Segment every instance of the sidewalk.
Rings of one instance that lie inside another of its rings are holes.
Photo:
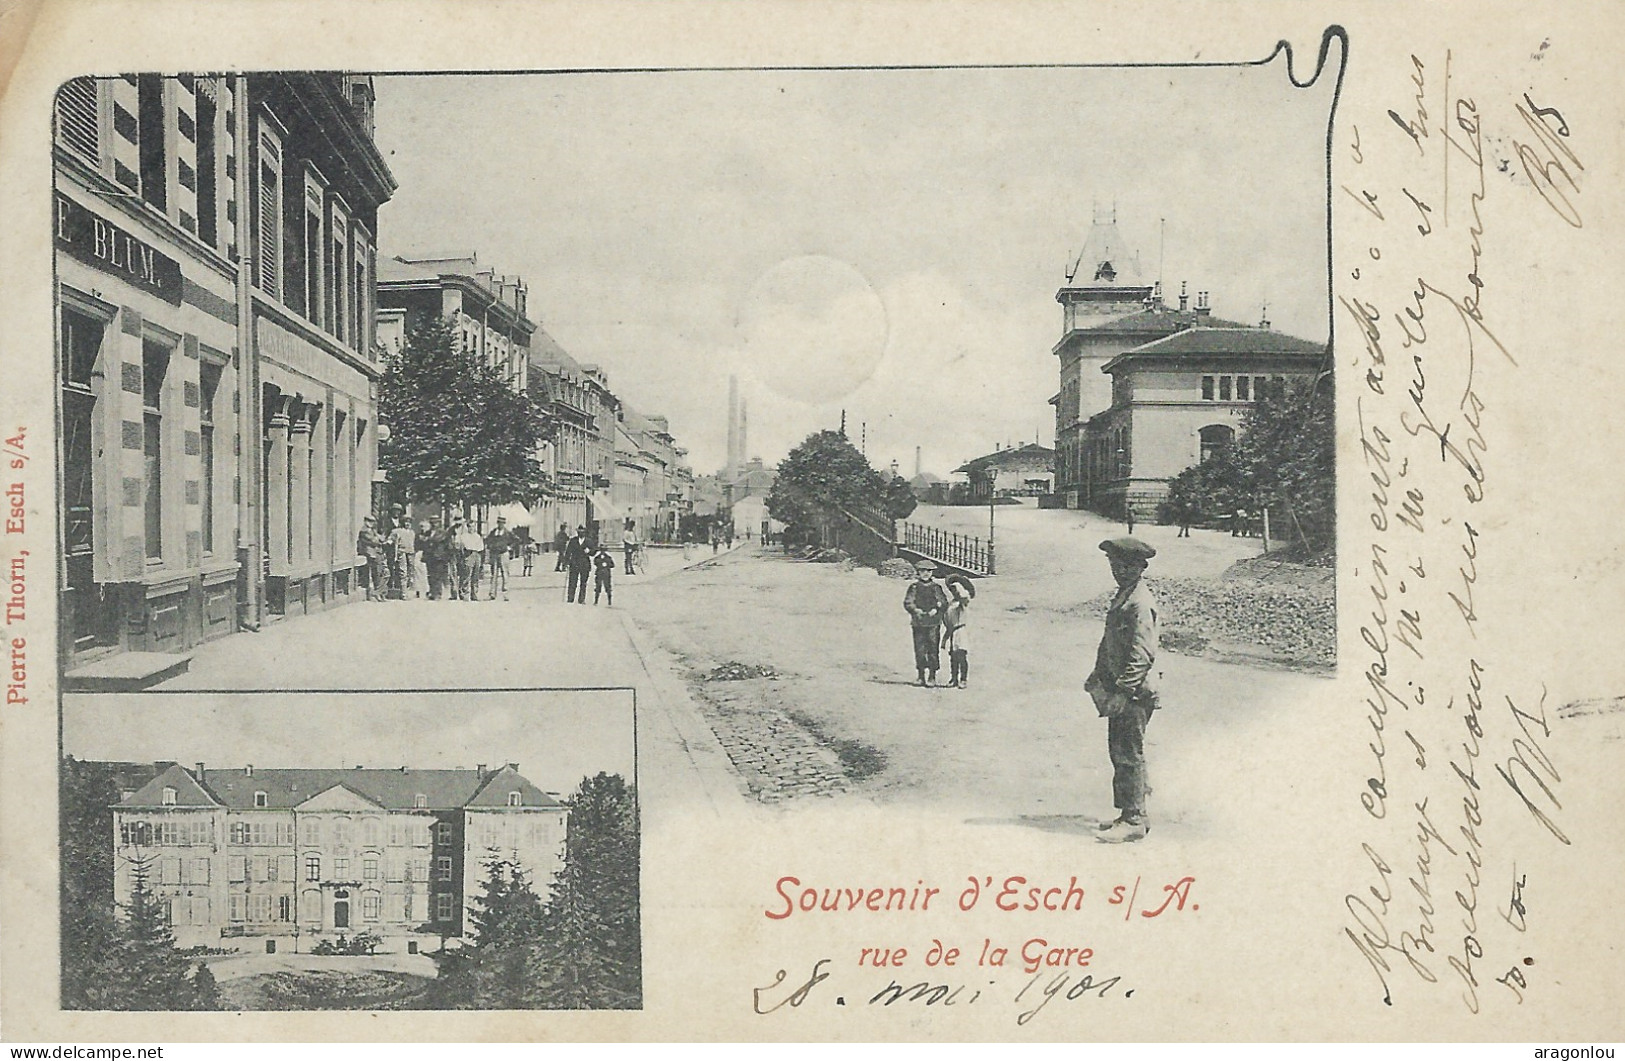
[[[709,808],[714,813],[740,803],[737,777],[682,685],[670,675],[665,658],[639,646],[639,633],[623,609],[565,604],[564,575],[547,568],[529,578],[513,577],[508,601],[360,601],[315,614],[278,621],[255,633],[240,633],[199,647],[188,673],[135,697],[160,695],[171,690],[330,689],[334,690],[630,687],[636,691],[639,783],[651,798],[645,806]],[[661,565],[668,574],[683,567],[680,553]],[[69,711],[77,697],[64,700]]]

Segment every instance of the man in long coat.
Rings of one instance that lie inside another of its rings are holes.
[[[1114,843],[1143,840],[1149,830],[1144,742],[1145,729],[1158,703],[1155,663],[1158,642],[1156,601],[1141,578],[1156,550],[1133,536],[1102,541],[1099,546],[1106,554],[1119,589],[1109,607],[1094,669],[1085,683],[1099,713],[1108,720],[1108,752],[1114,769],[1113,794],[1119,818],[1103,827],[1098,840]]]
[[[592,551],[588,543],[585,526],[581,524],[567,541],[564,552],[565,564],[568,573],[567,602],[585,604],[588,590],[588,580],[592,562]]]

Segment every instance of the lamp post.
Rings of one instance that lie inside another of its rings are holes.
[[[1126,448],[1120,446],[1117,451],[1119,476],[1123,481],[1123,503],[1128,534],[1132,535],[1134,531],[1134,517],[1129,492],[1127,457]]]
[[[989,492],[989,534],[987,555],[988,559],[988,574],[996,574],[995,561],[995,533],[994,516],[996,491],[995,487],[998,470],[990,465],[987,469],[987,480]]]

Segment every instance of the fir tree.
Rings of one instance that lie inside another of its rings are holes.
[[[482,864],[486,874],[481,894],[473,900],[468,945],[444,955],[436,982],[430,992],[430,999],[441,1008],[509,1009],[527,1007],[527,951],[538,943],[542,927],[543,905],[522,866],[513,860],[494,853]]]
[[[541,942],[530,951],[531,1004],[550,1009],[640,1008],[642,1000],[638,817],[634,792],[620,776],[602,773],[584,780],[571,799],[564,864],[555,878]]]

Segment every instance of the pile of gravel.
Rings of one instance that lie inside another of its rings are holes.
[[[1162,645],[1172,651],[1198,655],[1211,648],[1221,655],[1227,646],[1249,649],[1279,660],[1320,669],[1336,665],[1335,610],[1330,587],[1310,588],[1289,584],[1267,584],[1241,579],[1147,578],[1147,582],[1159,604]],[[1087,614],[1102,618],[1114,594],[1106,593],[1084,605]]]
[[[878,573],[884,577],[906,579],[914,577],[915,571],[914,565],[904,558],[894,557],[881,562],[878,568]]]
[[[736,661],[729,661],[713,668],[705,677],[705,681],[738,681],[765,678],[778,678],[778,673],[772,666],[747,664]]]

